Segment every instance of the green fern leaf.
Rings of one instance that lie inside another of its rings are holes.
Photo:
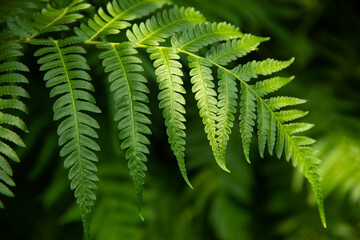
[[[74,38],[70,41],[66,41],[48,40],[48,45],[35,52],[35,56],[42,56],[37,62],[41,64],[40,71],[46,71],[44,78],[47,88],[51,88],[50,97],[58,97],[53,106],[54,116],[54,120],[63,120],[58,127],[59,143],[61,147],[60,156],[65,157],[64,167],[69,170],[68,177],[70,181],[70,186],[80,207],[82,219],[84,226],[85,235],[89,234],[88,223],[89,215],[96,199],[95,193],[96,187],[95,182],[99,180],[95,173],[98,170],[94,163],[99,160],[93,151],[100,151],[99,145],[92,138],[99,138],[94,128],[99,128],[98,123],[91,117],[86,112],[100,113],[100,109],[95,105],[95,100],[89,92],[94,91],[89,74],[84,70],[89,70],[86,60],[81,54],[85,54],[85,50],[79,46],[67,46],[68,42],[74,42]]]
[[[81,24],[80,28],[74,28],[77,35],[89,41],[92,41],[102,36],[112,34],[118,34],[122,28],[124,29],[132,25],[128,22],[137,19],[147,15],[157,9],[162,7],[165,4],[169,3],[169,0],[128,0],[124,1],[120,0],[113,0],[112,3],[109,2],[106,7],[109,14],[108,14],[101,8],[99,8],[98,12],[93,19],[89,19],[87,24]]]
[[[266,104],[273,110],[275,111],[288,106],[294,106],[306,103],[306,100],[293,97],[277,96],[279,97],[273,97],[269,99],[265,99]]]
[[[179,33],[171,39],[172,45],[173,46],[184,51],[195,52],[204,47],[210,44],[220,41],[233,39],[242,37],[243,35],[236,27],[230,24],[224,22],[220,23],[211,23],[205,22],[207,23],[202,23],[198,24],[193,28],[187,30],[181,33]]]
[[[169,142],[176,158],[183,177],[190,186],[185,167],[185,101],[179,53],[187,55],[189,63],[192,88],[207,137],[217,164],[226,171],[225,156],[228,142],[235,117],[238,94],[240,99],[239,125],[245,157],[250,163],[250,147],[255,125],[257,130],[259,153],[263,158],[266,146],[271,156],[274,151],[279,159],[282,155],[308,179],[314,190],[323,223],[326,227],[316,156],[311,146],[314,140],[301,134],[314,125],[295,121],[305,116],[308,112],[289,108],[306,102],[302,99],[281,96],[267,97],[288,83],[294,78],[276,77],[250,82],[262,75],[266,76],[288,67],[295,60],[281,61],[271,59],[249,62],[229,70],[226,65],[257,49],[260,43],[269,39],[245,34],[229,23],[206,23],[203,16],[192,8],[180,8],[176,6],[153,15],[141,23],[131,24],[132,20],[139,19],[172,2],[168,0],[114,0],[106,5],[106,10],[100,7],[94,17],[74,29],[77,36],[58,41],[36,38],[46,33],[68,31],[67,24],[75,22],[83,16],[77,12],[91,6],[80,0],[73,0],[67,7],[57,9],[48,4],[41,14],[35,14],[33,22],[16,16],[6,23],[12,32],[17,32],[21,39],[16,42],[32,43],[43,46],[34,54],[39,57],[40,70],[45,71],[44,79],[52,97],[57,98],[53,106],[55,120],[62,120],[58,128],[60,155],[66,157],[64,165],[69,169],[70,184],[80,205],[85,232],[89,234],[88,219],[95,197],[96,165],[97,158],[94,152],[100,149],[93,139],[99,137],[94,129],[99,127],[96,121],[85,112],[100,112],[91,93],[93,87],[86,72],[89,68],[83,55],[86,51],[77,44],[97,44],[102,51],[100,55],[106,73],[109,73],[110,90],[114,95],[119,134],[137,194],[139,212],[141,208],[149,141],[146,136],[152,133],[149,128],[148,90],[145,77],[140,74],[143,70],[136,48],[146,48],[153,61],[160,91],[158,97],[165,121]],[[18,44],[6,49],[4,44],[0,48],[0,79],[0,110],[7,109],[0,114],[0,194],[12,196],[8,186],[13,186],[12,173],[7,160],[20,161],[10,144],[25,146],[20,137],[13,128],[27,130],[21,119],[6,111],[16,109],[26,112],[26,106],[18,99],[29,96],[24,89],[16,84],[26,83],[26,79],[15,71],[27,71],[26,66],[10,58],[21,56]],[[110,43],[106,40],[106,35],[117,34],[122,30],[131,27],[126,36],[130,42]],[[211,68],[216,68],[219,78],[217,91]],[[205,47],[206,58],[196,53]],[[240,81],[240,91],[237,90],[236,81]],[[10,39],[2,34],[0,39]]]
[[[261,81],[256,82],[254,89],[259,95],[259,96],[263,96],[276,91],[290,82],[295,78],[293,77],[287,77],[289,78],[283,77],[275,77],[273,78],[272,78]]]
[[[268,143],[268,149],[271,155],[276,141],[276,153],[279,159],[285,149],[285,157],[287,161],[291,161],[293,166],[297,168],[309,181],[314,191],[323,225],[326,227],[326,223],[323,202],[323,198],[320,185],[320,179],[318,171],[319,160],[315,157],[314,150],[309,146],[316,141],[308,137],[297,135],[300,133],[308,130],[313,127],[313,124],[295,122],[291,122],[305,116],[307,112],[294,109],[284,110],[279,110],[283,107],[292,106],[303,103],[304,100],[286,97],[275,97],[268,99],[263,99],[264,96],[277,90],[291,81],[294,77],[286,78],[279,78],[277,77],[258,82],[254,86],[248,85],[247,88],[252,91],[256,98],[258,113],[258,128],[259,150],[262,157],[267,141]]]
[[[275,115],[279,121],[283,123],[293,121],[297,119],[301,118],[307,115],[308,113],[308,111],[304,111],[293,109],[291,110],[286,110],[279,112],[275,112]]]
[[[236,104],[237,96],[237,91],[236,81],[235,77],[221,69],[219,69],[218,74],[219,81],[218,94],[218,103],[217,126],[217,133],[216,131],[218,146],[218,155],[220,159],[222,168],[226,169],[225,164],[225,156],[227,145],[228,140],[231,133],[231,129],[233,126],[233,122],[235,119],[234,114],[236,113],[236,109],[237,103]]]
[[[91,5],[87,3],[83,3],[85,0],[73,0],[67,7],[61,8],[54,8],[49,4],[39,13],[35,13],[33,16],[33,20],[24,19],[19,17],[15,17],[14,21],[8,21],[8,27],[22,39],[24,39],[29,42],[37,37],[46,33],[64,31],[69,30],[68,24],[75,22],[83,17],[83,15],[76,12],[86,9],[90,7]]]
[[[258,143],[260,156],[263,158],[264,156],[264,151],[266,146],[266,142],[268,137],[268,135],[270,128],[270,113],[268,109],[262,104],[258,102],[257,109],[258,130]]]
[[[250,34],[246,34],[240,39],[236,39],[227,41],[221,44],[216,47],[214,46],[207,52],[206,57],[210,60],[218,64],[223,65],[227,65],[228,63],[246,55],[247,54],[257,49],[257,46],[261,43],[268,40],[269,38],[258,37]]]
[[[292,59],[291,59],[287,61],[278,61],[273,59],[269,59],[262,61],[259,62],[255,61],[255,60],[244,65],[240,65],[236,67],[232,70],[235,75],[240,79],[245,82],[249,82],[251,78],[257,78],[259,74],[260,75],[268,75],[286,68],[293,63],[294,59],[293,57]]]
[[[268,137],[267,141],[268,143],[268,152],[272,157],[276,141],[277,127],[277,122],[274,115],[272,114],[270,114],[269,125],[269,130],[267,135]]]
[[[241,97],[240,102],[240,112],[239,119],[240,123],[239,125],[244,153],[247,161],[250,163],[250,156],[249,158],[250,146],[251,140],[256,117],[255,113],[256,107],[255,101],[256,99],[253,93],[243,84],[241,84],[241,88],[240,93]]]
[[[12,146],[15,145],[25,147],[24,143],[16,130],[19,129],[24,132],[28,132],[25,123],[18,117],[10,110],[19,110],[27,113],[27,109],[25,105],[20,99],[20,97],[24,97],[28,98],[29,96],[25,89],[17,84],[28,83],[27,79],[19,73],[12,71],[29,71],[25,65],[15,60],[18,57],[23,55],[21,51],[21,45],[14,43],[5,43],[0,45],[0,155],[0,195],[11,197],[15,196],[9,188],[16,186],[12,178],[13,172],[8,160],[9,159],[16,162],[21,161]],[[0,209],[5,207],[0,199]]]
[[[191,188],[193,188],[187,176],[185,165],[185,141],[184,139],[186,135],[184,122],[186,121],[184,116],[185,112],[185,99],[182,94],[185,94],[185,90],[183,86],[183,82],[181,78],[183,74],[181,70],[182,64],[177,60],[180,59],[177,49],[171,48],[161,49],[151,48],[147,51],[151,53],[150,57],[154,62],[155,72],[159,86],[160,92],[157,99],[160,101],[159,106],[163,111],[163,115],[165,119],[165,124],[167,128],[167,133],[169,138],[169,142],[176,158],[181,172],[184,179]]]
[[[230,172],[226,167],[222,156],[219,155],[218,146],[216,136],[216,124],[218,109],[218,105],[217,94],[215,90],[214,91],[215,86],[213,82],[213,78],[211,68],[211,63],[205,59],[192,56],[188,56],[189,66],[191,69],[190,73],[192,86],[192,90],[195,95],[195,99],[197,100],[197,105],[199,109],[199,114],[205,127],[205,131],[214,155],[215,159],[220,167],[226,171]]]
[[[132,31],[127,31],[127,36],[130,41],[136,44],[155,45],[159,45],[160,42],[164,42],[166,38],[175,34],[178,32],[193,26],[197,23],[205,21],[205,18],[197,11],[192,8],[179,8],[176,6],[169,10],[165,10],[152,17],[145,22],[139,25],[135,24],[133,26]]]
[[[121,44],[107,44],[99,45],[99,48],[106,49],[99,56],[103,61],[103,65],[105,68],[105,72],[110,72],[108,79],[110,83],[110,90],[114,93],[114,97],[116,104],[116,108],[115,121],[118,121],[119,137],[122,141],[121,148],[126,150],[125,156],[128,161],[128,165],[138,197],[138,208],[141,213],[142,195],[143,187],[145,176],[147,158],[145,154],[149,153],[147,145],[150,143],[146,136],[152,133],[147,125],[151,124],[150,119],[144,114],[151,114],[150,110],[146,104],[149,101],[146,95],[149,91],[145,84],[148,81],[139,73],[144,69],[139,65],[141,61],[136,55],[135,45],[129,42],[125,42]]]

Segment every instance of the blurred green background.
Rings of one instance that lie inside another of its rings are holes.
[[[235,125],[227,153],[228,168],[233,172],[229,175],[217,166],[212,156],[188,83],[187,134],[187,163],[189,176],[196,190],[189,189],[182,179],[175,160],[168,144],[161,114],[157,107],[157,91],[153,74],[147,76],[150,80],[152,120],[151,153],[149,160],[144,195],[144,223],[138,216],[135,193],[119,143],[115,124],[112,120],[112,97],[107,90],[107,83],[98,59],[98,51],[92,47],[87,50],[96,92],[96,98],[103,113],[96,117],[102,127],[99,132],[101,148],[99,170],[98,198],[91,219],[93,240],[106,240],[282,240],[355,240],[360,238],[360,40],[360,12],[355,0],[173,0],[177,5],[192,6],[203,13],[209,21],[226,21],[239,26],[242,31],[261,36],[270,36],[271,40],[261,45],[257,53],[250,55],[249,59],[273,58],[285,61],[295,55],[296,61],[285,74],[296,75],[295,80],[280,93],[310,100],[301,108],[311,111],[306,120],[317,125],[309,134],[319,141],[315,146],[322,161],[321,170],[328,228],[323,229],[308,183],[283,159],[279,160],[267,154],[263,160],[258,155],[255,138],[252,147],[252,165],[247,164],[242,152],[240,135]],[[23,60],[33,71],[28,76],[31,83],[29,90],[32,100],[27,102],[30,114],[25,119],[31,132],[23,137],[28,149],[19,149],[22,162],[14,166],[16,199],[3,199],[7,209],[0,211],[0,240],[39,240],[82,239],[82,229],[78,210],[69,187],[66,171],[58,154],[56,125],[52,120],[52,105],[38,69],[32,58],[33,49],[29,48]],[[1,1],[2,11],[6,11],[10,1]],[[89,1],[96,7],[104,5],[105,1]],[[22,4],[28,8],[38,8],[39,3]],[[151,63],[144,58],[148,68],[152,68]]]

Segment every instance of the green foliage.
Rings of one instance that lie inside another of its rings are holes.
[[[199,109],[199,114],[202,119],[208,139],[214,153],[215,158],[220,166],[225,170],[228,171],[225,166],[225,163],[220,161],[217,151],[216,134],[216,119],[218,110],[217,106],[216,91],[214,90],[215,86],[213,80],[211,69],[210,70],[211,64],[207,60],[197,57],[189,56],[189,65],[192,70],[190,71],[191,81],[193,85],[192,90],[195,94],[195,98],[197,101],[197,105]]]
[[[41,56],[37,63],[41,64],[40,70],[45,71],[44,80],[46,83],[46,87],[51,88],[50,97],[58,97],[53,106],[54,116],[54,120],[62,120],[58,127],[57,132],[59,136],[59,146],[61,146],[60,156],[65,157],[64,167],[69,170],[68,177],[70,181],[70,186],[74,193],[81,210],[81,216],[84,223],[85,233],[88,234],[87,226],[90,212],[96,198],[94,191],[97,188],[94,182],[99,180],[95,173],[98,170],[94,163],[99,161],[94,151],[100,151],[98,144],[91,138],[99,138],[94,128],[99,128],[97,121],[84,112],[101,113],[100,109],[96,106],[96,102],[93,96],[88,92],[95,91],[91,83],[90,84],[91,76],[84,70],[89,70],[86,60],[81,54],[86,53],[85,49],[80,46],[68,46],[69,43],[73,43],[74,39],[65,39],[63,40],[49,40],[48,42],[42,41],[38,44],[46,45],[35,52],[34,56]]]
[[[108,3],[106,8],[110,16],[100,7],[97,14],[95,14],[93,19],[89,19],[87,25],[82,23],[79,28],[74,29],[77,35],[89,41],[94,40],[102,36],[112,34],[116,34],[120,33],[120,30],[131,26],[130,20],[135,20],[147,15],[157,9],[161,7],[169,1],[165,0],[114,0]]]
[[[114,121],[118,121],[119,137],[122,141],[121,148],[126,150],[125,156],[128,161],[128,166],[130,170],[130,174],[133,179],[138,198],[138,204],[139,210],[141,210],[142,192],[145,176],[147,158],[145,154],[150,153],[147,146],[150,142],[145,135],[151,134],[151,131],[147,125],[152,123],[146,115],[151,114],[150,110],[146,104],[149,102],[146,94],[150,92],[145,84],[148,80],[140,74],[143,70],[140,64],[141,60],[136,56],[137,52],[133,43],[125,42],[119,45],[105,44],[98,47],[106,49],[99,57],[104,59],[103,64],[106,72],[110,72],[109,76],[110,90],[114,92],[114,96],[116,112]]]
[[[54,8],[49,4],[44,8],[42,9],[41,13],[35,13],[32,19],[25,19],[15,16],[13,20],[8,22],[8,26],[11,31],[26,41],[30,41],[36,38],[41,35],[52,32],[57,32],[66,31],[70,29],[67,25],[75,22],[84,16],[76,12],[86,9],[91,6],[83,1],[85,0],[74,0],[67,6],[63,8]]]
[[[25,89],[19,85],[28,83],[28,80],[20,72],[27,72],[30,70],[23,64],[15,59],[17,58],[15,57],[22,56],[21,45],[16,43],[6,43],[0,45],[0,137],[1,135],[0,144],[0,194],[10,197],[15,196],[7,186],[15,187],[15,183],[12,178],[13,172],[8,160],[19,162],[21,162],[17,154],[14,150],[13,146],[17,145],[25,148],[25,145],[18,133],[17,129],[28,132],[27,128],[23,120],[18,115],[18,111],[27,113],[27,108],[20,98],[28,98],[29,96]],[[0,199],[0,209],[5,207]]]
[[[178,61],[180,57],[177,50],[174,48],[161,49],[153,48],[149,48],[149,52],[151,53],[150,57],[154,62],[154,66],[156,69],[157,80],[159,85],[160,92],[158,96],[159,104],[159,108],[163,109],[163,115],[165,119],[165,124],[167,128],[167,134],[169,138],[169,142],[176,158],[182,175],[187,184],[192,188],[192,186],[188,179],[185,166],[185,141],[184,139],[186,135],[184,130],[186,129],[184,123],[186,120],[184,116],[186,111],[184,107],[185,103],[185,99],[183,96],[186,92],[183,86],[183,82],[181,78],[183,74],[181,70],[182,64]]]
[[[213,46],[207,53],[207,58],[216,63],[222,65],[226,65],[230,62],[236,60],[236,59],[244,56],[252,51],[257,50],[257,46],[262,42],[267,40],[270,38],[264,38],[256,36],[249,34],[245,34],[242,38],[224,42],[224,43],[218,45],[217,47]]]
[[[199,23],[205,21],[205,18],[197,11],[192,8],[187,8],[181,7],[180,9],[176,6],[169,10],[165,10],[152,17],[145,22],[139,25],[135,24],[133,25],[132,32],[127,30],[127,36],[130,41],[137,44],[154,45],[158,46],[160,42],[164,42],[168,37],[173,35],[177,32],[182,31],[187,28],[191,28],[194,24]]]
[[[171,39],[172,45],[177,48],[182,50],[191,52],[195,52],[204,47],[208,45],[219,41],[242,37],[240,36],[244,35],[234,26],[230,24],[224,22],[220,23],[212,23],[207,22],[196,25],[195,27],[181,33]]]
[[[40,47],[34,54],[41,57],[38,61],[41,71],[45,71],[44,79],[52,97],[57,98],[53,105],[54,120],[62,120],[58,127],[60,156],[65,158],[64,165],[69,171],[70,186],[80,207],[86,239],[90,239],[89,221],[91,209],[94,205],[97,176],[95,162],[99,161],[94,152],[101,149],[93,139],[99,137],[94,129],[101,128],[96,120],[84,112],[101,113],[91,92],[95,90],[86,71],[90,71],[83,46],[96,45],[99,50],[104,72],[108,74],[109,90],[114,98],[114,119],[117,123],[118,135],[136,191],[139,211],[142,205],[143,191],[149,151],[150,119],[147,72],[143,73],[146,63],[137,49],[146,49],[154,65],[159,91],[158,98],[165,122],[168,141],[177,161],[184,179],[191,188],[185,165],[186,109],[184,75],[180,55],[186,56],[190,70],[189,75],[200,118],[217,164],[224,170],[229,172],[225,159],[227,147],[236,117],[237,107],[239,111],[239,129],[246,161],[250,162],[250,148],[252,136],[256,125],[260,157],[264,157],[266,145],[271,156],[274,150],[279,159],[285,151],[285,158],[308,179],[314,191],[322,222],[326,225],[317,159],[311,146],[315,141],[309,137],[298,135],[314,126],[308,123],[292,122],[305,116],[308,112],[287,108],[305,102],[297,98],[271,95],[291,81],[293,77],[272,77],[268,79],[257,79],[261,76],[270,75],[290,66],[294,60],[282,61],[269,59],[238,64],[240,58],[256,50],[259,44],[269,39],[243,33],[234,25],[224,22],[207,22],[201,14],[193,9],[175,6],[154,14],[156,10],[171,2],[163,0],[114,0],[106,5],[106,11],[100,7],[93,17],[80,22],[83,15],[77,12],[91,7],[81,0],[75,0],[65,6],[56,8],[49,4],[39,13],[30,18],[13,17],[8,23],[9,30],[20,38],[1,42],[0,53],[4,58],[21,56],[18,43],[31,43]],[[0,96],[9,95],[19,97],[28,97],[22,88],[10,84],[0,88]],[[0,179],[11,186],[15,184],[9,177],[13,174],[2,156]],[[4,139],[20,146],[24,145],[19,136],[14,132],[1,126],[0,131],[4,133]],[[27,71],[26,67],[17,61],[0,64],[0,71]],[[15,161],[19,160],[13,149],[1,141],[1,154]],[[218,196],[216,205],[220,208],[232,203],[226,196]],[[25,108],[18,101],[8,102],[8,108]],[[11,83],[26,82],[22,76],[15,75]],[[5,195],[12,195],[5,185],[1,185],[0,192]],[[17,127],[26,131],[23,122],[19,120]],[[7,123],[2,112],[0,124]],[[75,37],[68,31],[74,26]],[[9,46],[15,49],[12,53],[7,53]],[[126,33],[121,35],[121,30],[129,28]],[[144,20],[140,23],[131,23],[135,20]]]

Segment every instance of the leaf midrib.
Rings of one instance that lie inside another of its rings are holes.
[[[116,49],[114,44],[110,44],[115,54],[124,73],[125,79],[126,84],[128,92],[130,105],[131,119],[132,140],[132,144],[134,149],[134,152],[137,153],[136,140],[135,122],[134,115],[134,108],[132,99],[132,95],[131,88],[129,83],[129,79],[124,65],[119,54],[118,53],[117,49]],[[135,155],[136,157],[136,154]]]
[[[85,181],[84,172],[82,164],[81,152],[80,139],[80,135],[78,123],[78,118],[76,108],[76,99],[75,99],[72,86],[68,71],[66,67],[66,63],[60,47],[59,46],[58,41],[54,40],[53,41],[59,54],[63,69],[64,69],[65,74],[69,88],[69,92],[71,97],[71,101],[73,108],[74,118],[76,133],[77,152],[78,154],[78,161],[81,177],[81,185],[85,187]]]

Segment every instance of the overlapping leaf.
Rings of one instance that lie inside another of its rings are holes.
[[[145,22],[140,24],[141,25],[134,24],[132,30],[127,32],[127,36],[130,41],[137,44],[154,45],[159,45],[160,42],[164,42],[169,36],[175,35],[178,31],[183,31],[197,23],[205,21],[205,18],[197,11],[192,8],[187,8],[181,7],[180,9],[176,6],[169,10],[165,10],[152,17]]]
[[[172,45],[177,48],[182,50],[191,52],[195,52],[204,47],[208,45],[219,41],[228,40],[236,38],[240,38],[243,35],[238,28],[230,24],[224,22],[220,23],[211,23],[207,22],[198,24],[193,28],[189,29],[178,34],[171,39]]]
[[[83,15],[77,12],[89,8],[91,5],[87,3],[84,3],[84,0],[73,0],[69,5],[63,8],[55,8],[49,3],[46,7],[42,9],[41,13],[36,13],[33,15],[33,19],[26,19],[16,16],[13,21],[8,21],[8,27],[22,39],[29,41],[34,39],[43,34],[53,32],[59,32],[69,30],[68,24],[75,22],[79,19],[83,17]]]
[[[105,35],[114,34],[118,34],[120,30],[131,26],[131,23],[129,21],[137,19],[147,15],[157,9],[161,7],[165,4],[170,2],[167,0],[114,0],[111,2],[107,3],[106,9],[108,13],[105,12],[103,8],[99,8],[98,13],[94,15],[93,19],[89,19],[87,24],[81,24],[80,28],[75,28],[76,34],[85,40],[95,40],[100,37]]]

